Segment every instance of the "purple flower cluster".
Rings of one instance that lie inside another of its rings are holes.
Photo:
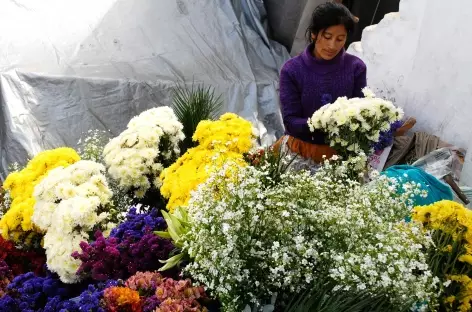
[[[2,298],[5,294],[6,289],[7,287],[13,279],[14,278],[13,273],[9,266],[8,265],[4,260],[0,259],[0,298]]]
[[[143,307],[143,312],[154,312],[159,306],[161,302],[160,301],[154,294],[153,296],[149,297],[148,297],[144,300]]]
[[[109,279],[125,279],[139,271],[150,271],[159,269],[162,265],[158,260],[163,260],[168,259],[170,254],[174,248],[170,240],[164,239],[155,235],[153,231],[166,229],[166,224],[164,220],[155,209],[143,214],[136,213],[136,209],[132,208],[127,217],[127,220],[112,231],[110,237],[105,238],[100,231],[95,234],[95,241],[91,243],[82,242],[80,245],[82,252],[76,252],[72,254],[73,258],[83,261],[77,273],[86,277],[90,277],[95,280],[102,281]]]
[[[45,277],[36,277],[32,271],[31,272],[15,277],[11,283],[7,286],[7,293],[4,297],[0,299],[0,312],[33,311],[60,311],[63,309],[72,312],[74,307],[63,302],[73,294],[76,286],[66,285],[61,282],[55,275],[49,274]]]
[[[0,299],[0,312],[55,312],[79,312],[83,311],[92,312],[106,312],[100,301],[103,297],[103,292],[106,288],[119,285],[117,281],[109,281],[90,286],[83,292],[84,284],[68,285],[62,283],[57,276],[50,274],[45,277],[37,277],[31,272],[28,273],[18,276],[8,285],[7,295]],[[69,299],[78,295],[75,299]]]
[[[321,103],[323,106],[329,104],[331,104],[333,102],[333,98],[331,94],[322,94],[321,99]]]
[[[148,228],[152,230],[162,230],[166,229],[166,222],[157,209],[153,209],[147,213],[138,213],[136,207],[131,207],[128,213],[125,221],[111,231],[110,237],[114,237],[121,240],[125,237],[123,236],[139,239],[142,237],[145,229]]]
[[[59,296],[55,296],[57,297],[50,298],[47,302],[43,310],[42,311],[46,312],[46,311],[71,312],[79,312],[79,306],[74,302],[69,300],[65,300]]]
[[[374,152],[376,152],[381,151],[390,146],[393,144],[394,135],[396,131],[397,130],[403,125],[403,121],[397,121],[393,123],[392,122],[390,129],[386,131],[380,133],[379,141],[373,145]]]
[[[88,287],[78,298],[72,299],[68,302],[73,302],[78,306],[78,311],[97,312],[106,312],[104,306],[101,301],[103,297],[104,290],[109,287],[117,286],[119,285],[118,281],[110,280],[109,281],[98,283],[95,285],[89,285]],[[73,310],[68,310],[66,311],[70,312]]]

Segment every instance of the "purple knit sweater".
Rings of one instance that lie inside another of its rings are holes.
[[[363,97],[362,90],[366,85],[366,65],[357,57],[347,53],[343,50],[333,59],[328,61],[316,59],[312,54],[314,44],[310,44],[302,54],[286,62],[281,71],[280,78],[280,94],[281,110],[285,127],[287,134],[314,144],[326,144],[324,134],[320,132],[310,133],[307,123],[309,117],[322,106],[333,102],[339,97],[345,96],[349,98],[356,97]]]

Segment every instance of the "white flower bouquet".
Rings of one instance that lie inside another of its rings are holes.
[[[348,157],[353,155],[357,155],[363,152],[366,156],[371,154],[373,145],[379,141],[381,132],[389,130],[393,122],[403,119],[403,110],[395,106],[389,101],[377,97],[366,87],[363,91],[366,98],[356,98],[348,99],[345,97],[338,98],[334,103],[326,105],[322,107],[314,113],[312,117],[308,119],[308,126],[312,132],[317,130],[326,133],[329,144],[332,147],[342,156]]]
[[[73,283],[79,281],[76,272],[81,262],[72,258],[71,254],[79,249],[80,241],[89,241],[89,234],[100,227],[105,228],[109,214],[106,212],[112,195],[104,175],[105,166],[92,161],[81,160],[71,166],[54,168],[35,188],[34,195],[36,202],[32,219],[35,225],[45,232],[44,241],[44,248],[46,249],[47,263],[49,270],[57,273],[62,281],[66,283]]]
[[[162,170],[173,162],[180,153],[179,144],[184,138],[183,127],[175,115],[172,109],[168,107],[159,107],[148,110],[133,118],[128,124],[127,129],[118,136],[111,140],[105,147],[103,152],[104,160],[108,168],[108,172],[112,178],[118,181],[120,187],[127,191],[134,191],[134,195],[138,198],[143,198],[148,190],[153,187],[157,190],[161,184],[159,177]]]

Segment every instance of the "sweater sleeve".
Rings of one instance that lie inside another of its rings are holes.
[[[295,136],[306,135],[309,131],[307,122],[308,118],[302,117],[303,113],[301,102],[301,93],[291,73],[287,68],[287,64],[281,69],[280,80],[280,96],[281,110],[284,124],[287,132]]]
[[[356,97],[360,97],[358,98],[364,97],[364,95],[362,91],[367,85],[366,77],[367,69],[367,68],[364,62],[362,62],[359,58],[359,64],[358,64],[354,79],[354,89],[353,96]]]

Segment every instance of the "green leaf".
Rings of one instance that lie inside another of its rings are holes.
[[[174,228],[176,232],[179,237],[184,233],[184,229],[179,219],[172,214],[169,214],[169,217]]]
[[[161,271],[165,271],[172,268],[181,262],[184,257],[184,254],[182,253],[179,254],[172,257],[167,260],[161,261],[163,260],[159,260],[160,263],[165,263],[165,265],[158,270]]]
[[[173,218],[172,219],[172,215],[168,214],[166,211],[162,211],[163,216],[167,224],[167,230],[173,241],[176,247],[180,238],[178,227],[181,224],[177,224],[173,223],[176,221],[173,220],[177,220],[176,222],[179,223],[178,221],[175,217]]]
[[[184,86],[180,85],[173,90],[173,108],[177,117],[184,127],[183,131],[186,137],[182,144],[182,155],[187,149],[195,146],[192,137],[200,121],[207,120],[216,119],[223,105],[223,103],[220,96],[216,97],[213,88],[209,87],[204,87],[203,85],[195,86],[193,83],[190,90]]]
[[[154,231],[154,235],[155,234],[160,237],[163,238],[167,239],[171,239],[172,238],[170,234],[166,231]]]
[[[404,305],[397,305],[393,304],[388,300],[388,296],[382,293],[370,294],[366,291],[333,291],[336,284],[325,277],[319,280],[308,290],[294,297],[284,310],[284,312],[382,312],[386,311],[393,312],[402,312],[409,311],[409,307],[415,302],[410,302]]]
[[[186,208],[178,206],[174,211],[173,215],[180,219],[182,223],[187,223],[189,222],[188,213],[186,209]]]

